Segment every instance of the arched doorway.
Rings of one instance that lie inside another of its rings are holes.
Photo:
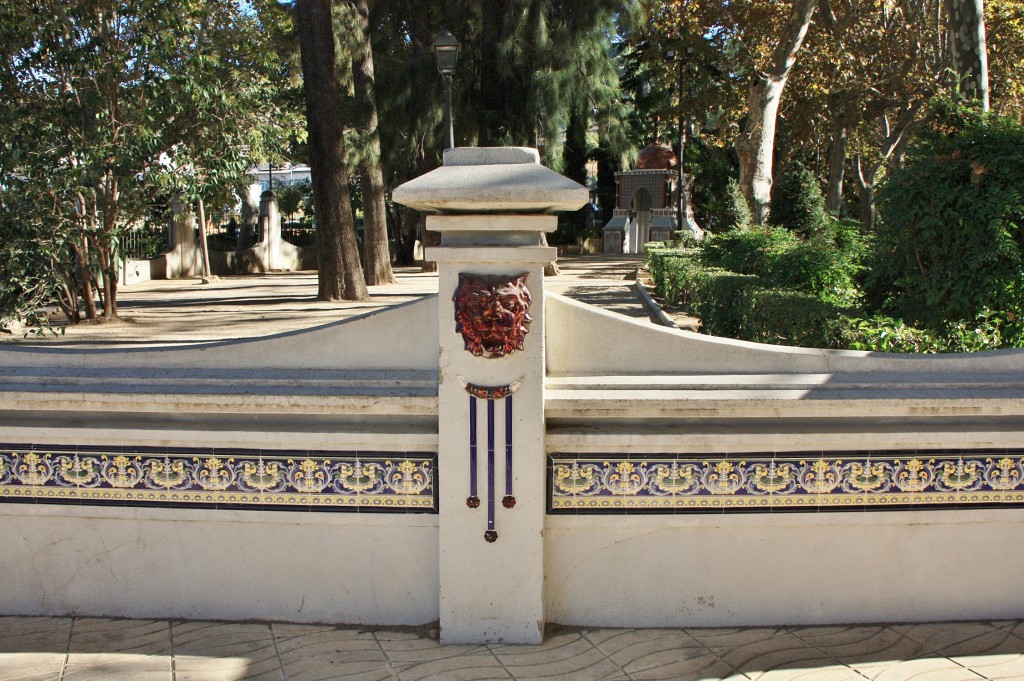
[[[649,240],[652,215],[651,211],[653,202],[651,194],[646,188],[640,187],[634,192],[630,204],[630,213],[631,217],[629,235],[629,252],[642,253],[644,244]]]

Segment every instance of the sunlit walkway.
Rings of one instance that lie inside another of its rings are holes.
[[[136,681],[191,680],[230,681],[245,679],[309,681],[330,679],[424,681],[515,679],[598,680],[776,679],[825,680],[858,679],[899,680],[1024,679],[1024,622],[1013,621],[842,627],[774,627],[739,629],[555,629],[542,646],[479,645],[441,646],[429,628],[403,630],[286,624],[0,617],[0,681],[33,679],[63,681],[91,679]]]
[[[155,280],[118,289],[120,319],[105,323],[84,323],[66,327],[63,335],[43,337],[0,336],[0,341],[71,347],[105,347],[151,345],[175,345],[263,336],[317,326],[406,302],[438,291],[437,273],[422,273],[418,267],[396,268],[397,283],[371,287],[368,301],[317,302],[317,272],[284,272],[253,276],[223,277],[205,285],[199,279]],[[571,256],[560,261],[563,273],[546,281],[546,289],[621,313],[646,318],[648,314],[634,288],[632,276],[642,263],[641,256]]]

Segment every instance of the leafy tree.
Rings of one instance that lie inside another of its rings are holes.
[[[1024,173],[1024,126],[1009,119],[942,102],[908,150],[906,164],[891,175],[881,197],[884,220],[879,228],[874,269],[868,287],[874,301],[886,312],[935,327],[946,321],[972,319],[987,308],[1013,320],[1024,312],[1024,232],[1024,193],[1019,182]]]
[[[739,183],[749,203],[756,225],[765,222],[769,208],[773,169],[775,132],[779,106],[783,91],[811,22],[817,0],[793,0],[788,17],[778,32],[771,57],[763,69],[755,68],[748,94],[748,108],[746,122],[736,143],[740,166]]]
[[[163,121],[162,144],[164,149],[161,166],[167,171],[159,178],[167,189],[197,206],[203,260],[203,278],[210,278],[208,251],[206,247],[206,205],[229,205],[250,181],[247,171],[252,158],[281,156],[283,144],[302,125],[298,114],[281,95],[287,84],[287,66],[276,46],[282,38],[282,24],[287,25],[289,16],[271,2],[258,5],[260,12],[246,11],[232,1],[205,4],[197,20],[202,38],[194,41],[176,76],[168,82],[162,100],[156,103],[159,120]]]
[[[693,206],[699,224],[713,230],[718,228],[721,203],[729,177],[735,177],[737,159],[732,149],[737,123],[742,116],[747,65],[740,48],[738,16],[733,12],[726,12],[720,3],[703,0],[644,0],[645,21],[635,23],[625,35],[622,58],[623,84],[635,109],[630,121],[633,135],[639,140],[649,136],[656,118],[667,123],[663,137],[673,139],[672,145],[681,151],[680,171],[694,175]]]
[[[997,113],[1024,122],[1024,69],[1019,68],[1024,61],[1024,0],[989,0],[985,4],[986,43],[991,107]]]
[[[71,209],[65,202],[53,202],[52,195],[36,193],[27,177],[16,179],[8,178],[8,182],[0,186],[0,233],[4,236],[0,248],[0,330],[10,330],[16,323],[25,322],[31,331],[41,333],[50,326],[45,307],[57,300],[69,319],[77,319],[80,282],[78,278],[84,274],[68,256],[72,252],[71,233],[53,229],[60,219],[49,219],[53,213],[59,213]]]
[[[58,297],[76,321],[80,295],[87,318],[98,316],[92,282],[99,283],[105,318],[117,317],[117,286],[121,233],[140,219],[171,183],[198,196],[226,195],[228,179],[244,173],[243,150],[265,126],[254,126],[254,103],[266,73],[252,57],[261,51],[263,30],[252,25],[264,3],[251,3],[246,11],[230,0],[69,0],[38,0],[0,8],[0,120],[4,132],[0,146],[0,185],[11,192],[16,188],[34,201],[21,203],[24,219],[53,236],[52,264],[60,269]]]
[[[310,182],[304,181],[283,185],[275,190],[278,200],[278,206],[281,214],[287,218],[295,215],[300,209],[304,209],[312,190]]]
[[[0,40],[3,55],[0,78],[7,138],[5,171],[32,178],[40,192],[53,198],[46,203],[74,202],[74,211],[52,211],[48,219],[60,220],[60,230],[82,234],[77,245],[81,266],[95,269],[101,282],[105,318],[117,316],[116,293],[119,236],[122,229],[137,215],[144,203],[143,187],[135,179],[152,164],[159,145],[158,126],[151,103],[159,99],[190,28],[188,13],[164,3],[144,0],[38,0],[33,3],[4,7]],[[82,291],[88,316],[96,316],[88,284]]]
[[[356,0],[347,4],[349,9],[348,15],[352,20],[350,25],[357,29],[349,33],[354,47],[352,62],[353,87],[358,108],[358,170],[363,197],[363,266],[367,285],[376,285],[395,282],[395,278],[391,267],[386,220],[387,215],[383,174],[380,163],[381,157],[372,41],[370,30],[370,13],[367,0]]]
[[[893,146],[889,138],[899,140],[913,123],[920,103],[933,95],[944,68],[944,57],[936,43],[941,43],[942,25],[936,18],[932,0],[894,4],[883,0],[871,0],[860,3],[824,3],[817,14],[823,29],[809,34],[800,67],[794,71],[790,85],[796,96],[788,98],[782,109],[779,149],[780,159],[802,159],[814,167],[816,174],[827,178],[826,207],[837,215],[843,208],[843,191],[848,169],[847,157],[852,153],[859,159],[862,173],[857,176],[862,199],[873,201],[874,182],[885,164],[898,162],[900,146]],[[828,159],[823,168],[818,159]]]
[[[630,150],[630,138],[621,122],[628,116],[622,103],[612,39],[634,14],[634,3],[627,0],[487,0],[479,4],[450,1],[430,3],[371,2],[369,23],[374,54],[383,175],[386,187],[396,186],[439,165],[443,146],[441,81],[429,45],[443,26],[463,44],[453,82],[455,145],[526,145],[540,147],[544,163],[558,167],[563,161],[563,137],[571,122],[574,138],[568,153],[582,158],[605,154],[613,166]],[[391,207],[405,258],[419,222],[418,214],[400,207]],[[434,233],[422,234],[424,241]]]
[[[294,6],[300,46],[307,116],[309,153],[317,227],[319,300],[364,300],[369,297],[360,262],[351,203],[346,162],[344,129],[338,114],[342,104],[337,66],[331,0],[297,0]]]

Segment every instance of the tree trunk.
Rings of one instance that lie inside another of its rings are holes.
[[[834,126],[830,154],[829,173],[826,200],[826,208],[837,216],[841,211],[843,199],[843,190],[847,150],[848,130],[844,123],[837,120]]]
[[[776,124],[781,95],[811,21],[817,0],[794,0],[791,12],[783,28],[769,68],[766,72],[756,72],[748,92],[748,111],[746,124],[735,144],[739,158],[740,172],[739,183],[751,209],[755,224],[763,224],[767,219],[771,197],[773,156]]]
[[[983,0],[949,0],[948,13],[949,44],[952,66],[959,79],[958,87],[960,92],[968,98],[980,101],[984,111],[989,111],[989,92],[985,26]]]
[[[363,195],[364,224],[363,233],[363,264],[367,285],[393,284],[396,280],[391,265],[387,229],[385,190],[380,160],[380,144],[378,128],[378,117],[375,98],[375,79],[369,21],[369,10],[367,0],[356,0],[355,7],[364,37],[353,62],[353,79],[356,98],[363,115],[365,148],[360,165],[360,176]]]
[[[71,242],[76,259],[78,276],[81,277],[80,288],[87,319],[95,319],[97,315],[89,262],[90,242],[88,228],[96,226],[95,206],[87,203],[85,195],[79,190],[76,194],[75,212],[82,225],[80,243]],[[79,323],[80,317],[77,304],[74,304],[74,323]]]
[[[865,231],[870,234],[874,232],[877,213],[874,188],[876,175],[882,164],[877,164],[865,169],[859,154],[856,161],[860,210],[860,218]]]
[[[197,201],[197,206],[199,221],[200,248],[203,261],[202,282],[208,284],[211,280],[211,273],[209,261],[209,255],[207,235],[205,209],[203,199],[199,198]]]
[[[89,262],[89,239],[87,235],[83,234],[81,247],[76,245],[74,248],[78,264],[79,271],[81,278],[81,293],[86,313],[86,319],[95,319],[98,313],[95,302],[95,295],[93,291]]]
[[[882,141],[878,151],[878,161],[865,169],[860,153],[856,158],[856,166],[860,207],[860,218],[865,229],[869,233],[873,232],[877,218],[877,209],[875,201],[875,184],[878,172],[885,165],[898,166],[919,108],[918,102],[909,101],[905,103],[895,121],[891,123],[887,114],[882,115],[880,119],[882,130]]]
[[[299,39],[307,116],[308,143],[315,211],[317,222],[319,300],[366,300],[368,294],[361,267],[349,192],[342,125],[338,113],[342,107],[335,61],[335,48],[330,0],[297,0],[294,6]]]
[[[563,175],[587,187],[587,167],[588,149],[586,136],[589,122],[588,109],[585,102],[574,104],[570,110],[565,141],[562,152],[563,166]],[[571,214],[571,219],[575,232],[574,236],[583,236],[587,226],[586,216],[590,209],[589,204]]]
[[[103,221],[102,230],[96,248],[102,281],[104,317],[109,320],[118,316],[117,303],[117,257],[115,236],[117,227],[116,220],[119,196],[119,185],[118,178],[108,171],[99,189],[103,202]]]

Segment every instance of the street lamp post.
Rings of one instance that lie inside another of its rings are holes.
[[[443,80],[445,103],[445,118],[447,135],[445,149],[454,148],[454,139],[451,90],[452,84],[452,76],[455,70],[460,46],[459,42],[448,30],[442,29],[433,42],[431,48],[434,53],[438,69],[442,76]]]

